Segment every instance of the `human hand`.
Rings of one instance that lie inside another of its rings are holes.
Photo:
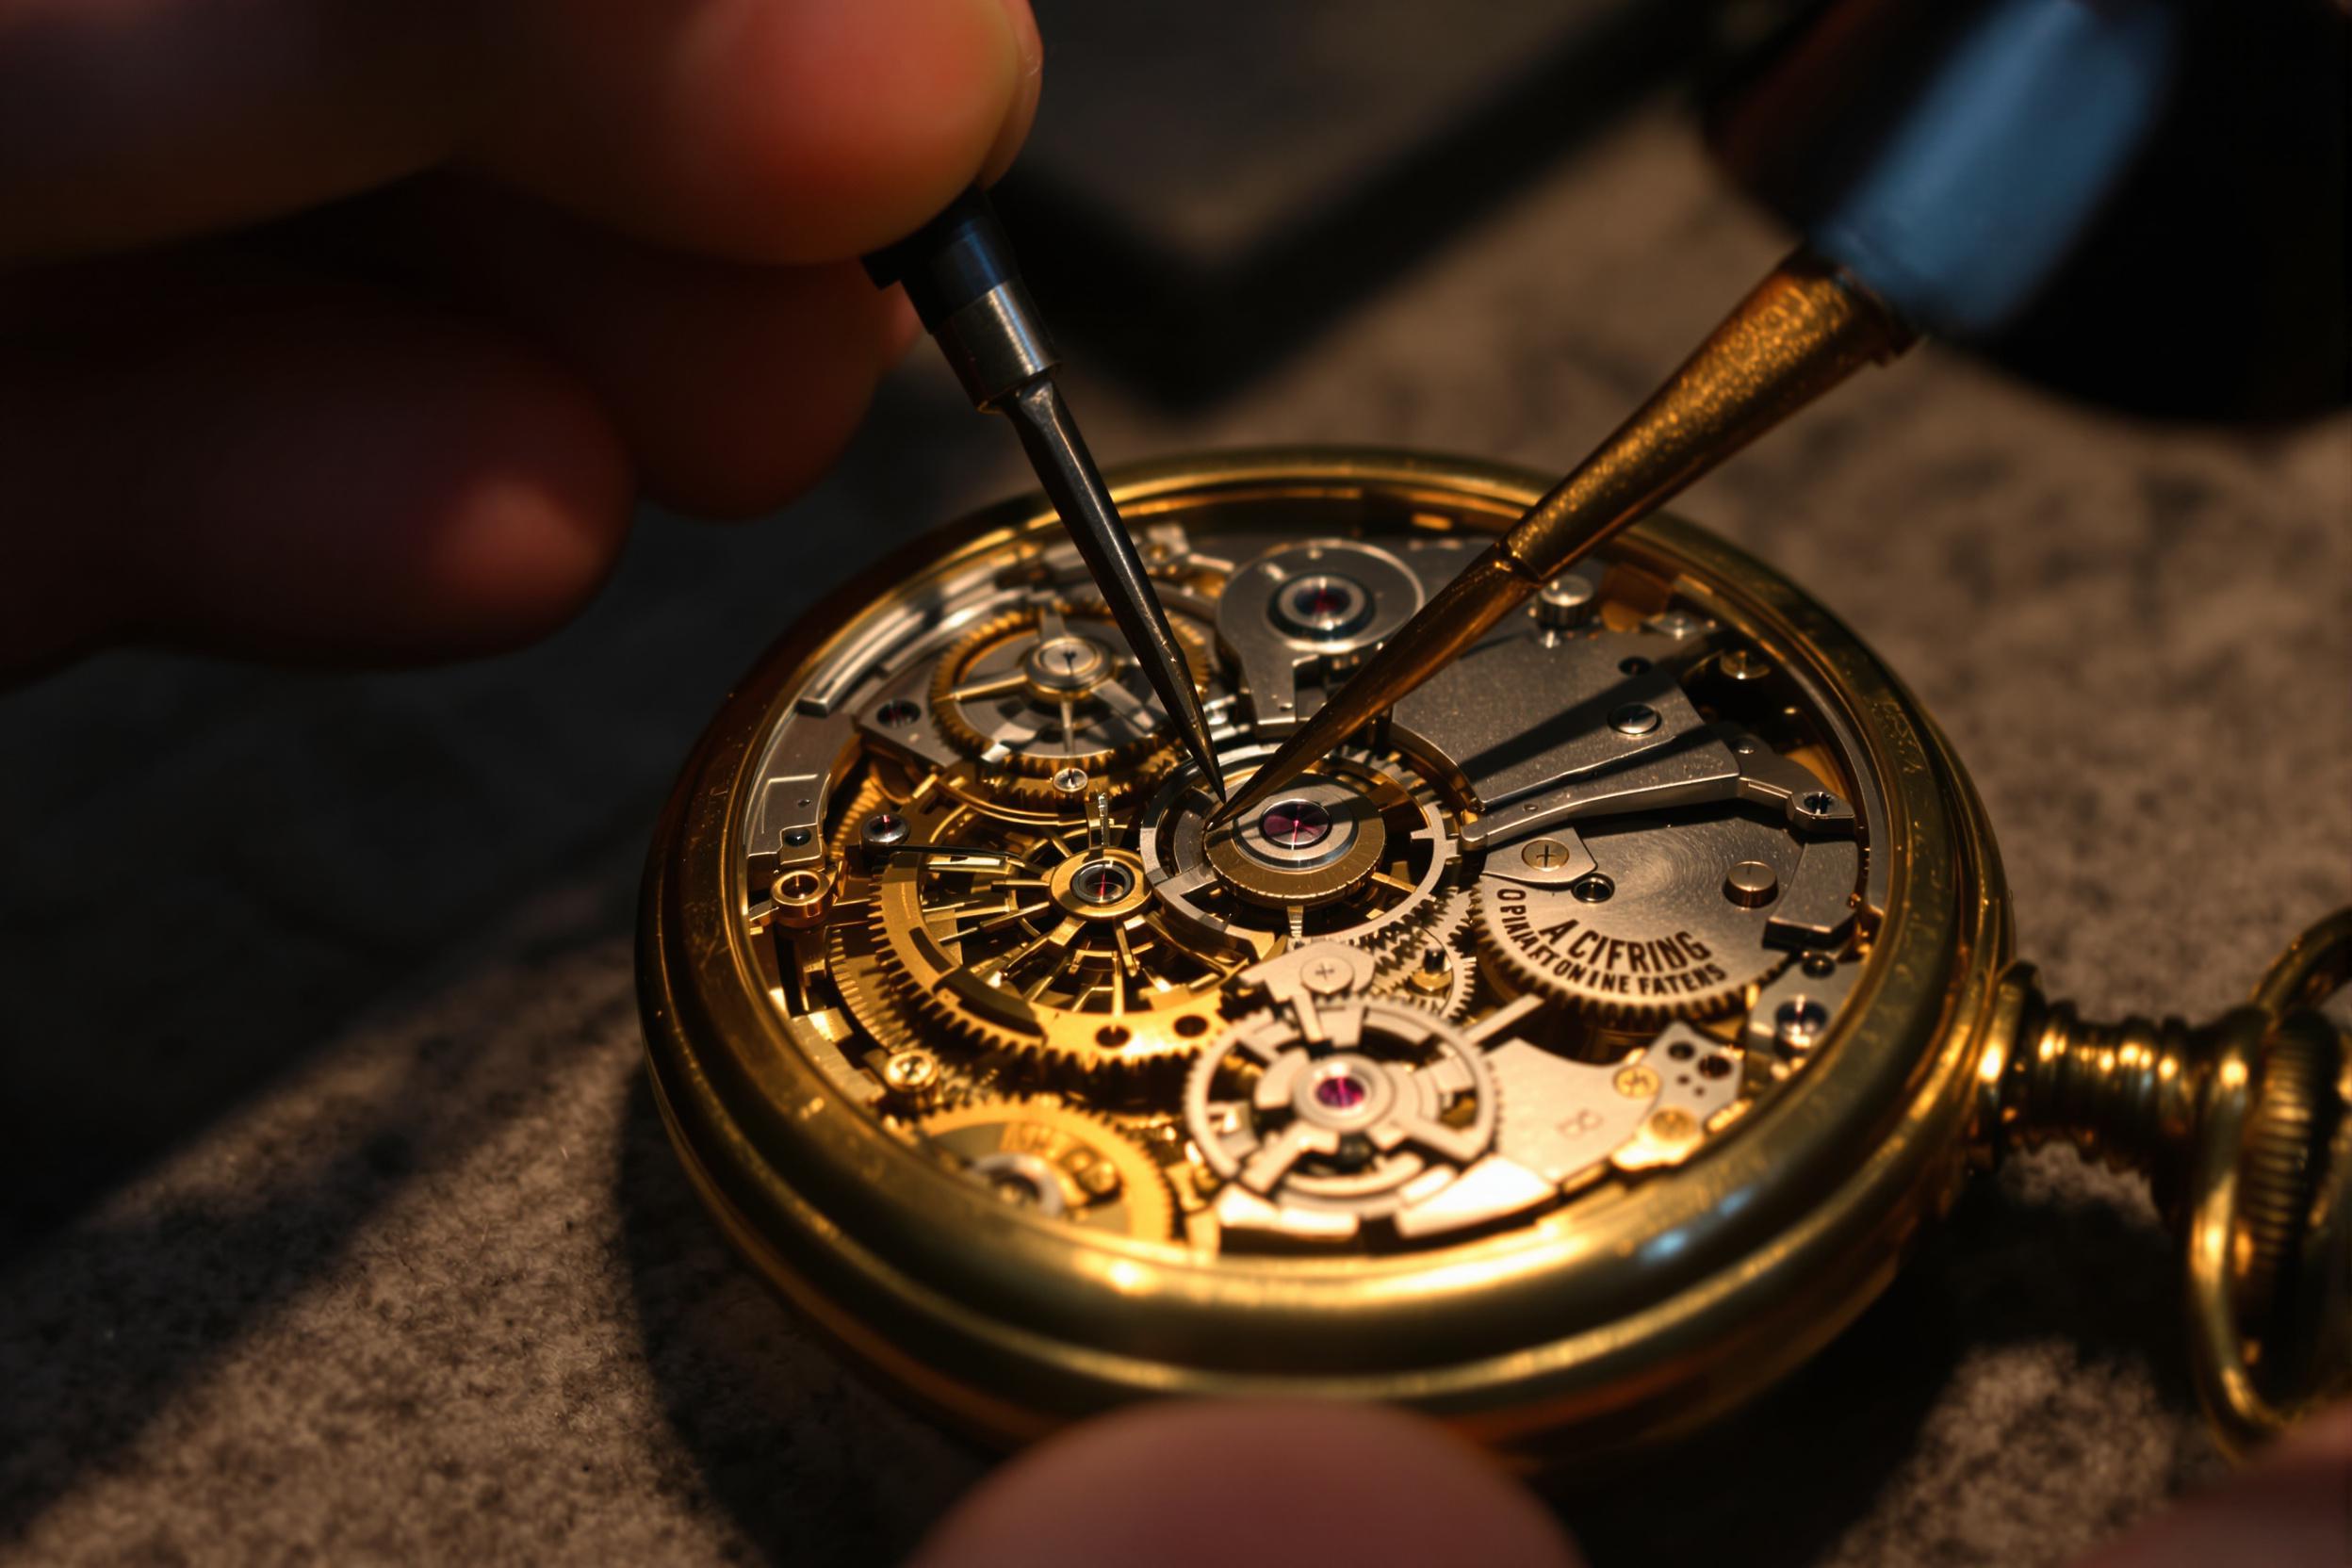
[[[874,291],[853,258],[911,229],[971,181],[1003,170],[1028,129],[1041,60],[1027,0],[0,0],[0,680],[133,635],[274,655],[412,661],[506,647],[559,625],[596,588],[615,555],[638,487],[692,513],[736,515],[767,511],[815,479],[914,330],[901,296]]]
[[[1577,1568],[1585,1561],[1547,1511],[1482,1455],[1433,1424],[1379,1407],[1174,1403],[1139,1407],[1087,1423],[1006,1464],[954,1510],[915,1555],[908,1568],[980,1568],[1016,1560],[1028,1568],[1283,1568],[1327,1562],[1371,1568],[1477,1563],[1479,1568]],[[2352,1559],[2352,1404],[2316,1417],[2229,1483],[2162,1513],[2076,1568],[2202,1568],[2222,1563],[2262,1563],[2266,1568],[2340,1568]]]

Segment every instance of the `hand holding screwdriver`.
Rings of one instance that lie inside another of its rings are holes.
[[[920,318],[940,345],[977,409],[1003,413],[1014,423],[1033,467],[1188,754],[1221,800],[1227,792],[1191,670],[1123,523],[1052,376],[1057,359],[987,196],[975,186],[908,238],[866,258],[867,269],[878,285],[904,284]]]

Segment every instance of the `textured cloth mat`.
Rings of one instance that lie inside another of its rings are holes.
[[[14,1246],[0,1280],[0,1557],[42,1563],[498,1560],[871,1562],[905,1550],[986,1464],[833,1361],[727,1251],[672,1161],[641,1078],[629,935],[639,858],[662,793],[731,675],[823,588],[922,528],[1018,486],[1014,446],[919,354],[833,480],[775,524],[726,533],[649,518],[615,584],[583,621],[537,651],[480,666],[405,677],[260,673],[151,655],[113,655],[0,704],[0,808],[20,826],[0,904],[8,1031],[0,1061]],[[1981,786],[2008,859],[2024,953],[2091,1011],[2219,1009],[2302,923],[2352,893],[2352,428],[2250,437],[2146,428],[2050,401],[1932,346],[1849,388],[1689,497],[1680,507],[1777,564],[1850,619],[1937,714]],[[1865,1320],[1753,1414],[1598,1494],[1551,1492],[1600,1562],[2055,1563],[2220,1471],[2185,1389],[2172,1251],[2138,1189],[2052,1152],[1982,1183]],[[1560,466],[1589,447],[1774,258],[1786,241],[1719,188],[1678,120],[1650,112],[1560,168],[1266,382],[1181,423],[1080,383],[1073,395],[1106,461],[1225,444],[1378,441]]]

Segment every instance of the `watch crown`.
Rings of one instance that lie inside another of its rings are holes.
[[[2013,965],[2001,980],[1982,1071],[1977,1133],[1986,1160],[2064,1138],[2084,1157],[2143,1173],[2186,1246],[2185,1282],[2198,1394],[2226,1446],[2239,1452],[2274,1434],[2324,1397],[2352,1386],[2352,1352],[2344,1320],[2352,1310],[2352,1037],[2316,1008],[2352,975],[2352,907],[2316,923],[2271,966],[2249,1002],[2197,1028],[2178,1018],[2086,1022],[2071,1004],[2047,1000],[2030,965]]]

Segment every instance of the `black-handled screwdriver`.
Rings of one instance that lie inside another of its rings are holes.
[[[937,340],[977,409],[1004,413],[1015,426],[1037,476],[1191,759],[1222,802],[1227,792],[1190,667],[1102,477],[1052,376],[1058,359],[1017,268],[1011,247],[985,193],[974,186],[910,237],[864,258],[866,270],[879,286],[903,284],[924,327]]]

